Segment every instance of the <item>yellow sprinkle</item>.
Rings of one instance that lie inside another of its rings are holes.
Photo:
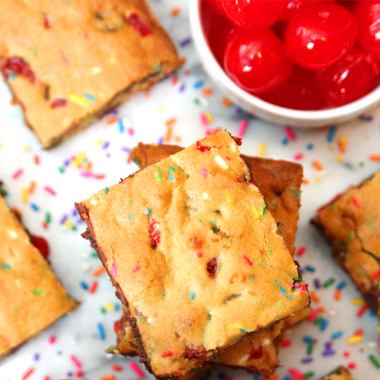
[[[215,158],[215,160],[222,168],[227,169],[228,169],[228,166],[221,156],[217,155]]]
[[[380,332],[380,324],[377,328],[377,332]]]
[[[315,182],[318,183],[322,180],[320,179],[322,178],[318,177],[316,179],[315,177]]]
[[[243,324],[241,323],[236,323],[234,324],[229,326],[230,329],[239,329],[243,328]]]
[[[158,106],[158,112],[162,113],[164,111],[164,107],[160,106],[159,108]]]
[[[352,304],[357,306],[362,305],[363,305],[364,302],[363,299],[353,299],[352,302]]]
[[[99,146],[103,145],[103,140],[102,139],[98,139],[96,143],[97,146]]]
[[[344,137],[342,136],[340,137],[339,137],[337,141],[339,141],[337,142],[343,145],[346,145],[347,141],[348,140]]]
[[[68,96],[69,100],[72,101],[72,102],[84,107],[88,107],[89,106],[91,102],[87,99],[84,97],[74,93],[70,93]]]
[[[231,204],[235,201],[234,200],[229,191],[230,190],[225,190],[225,195],[227,199],[227,202]]]
[[[342,162],[343,159],[341,155],[337,155],[339,156],[336,156],[336,161],[338,162]]]
[[[2,142],[0,142],[0,148],[2,148],[4,146]]]
[[[352,337],[347,340],[347,343],[350,344],[354,344],[359,342],[362,341],[362,336],[360,335],[356,335]]]
[[[259,146],[259,151],[258,155],[260,156],[264,156],[266,152],[266,145],[264,143],[260,143]]]
[[[254,213],[256,219],[259,219],[260,218],[260,214],[256,207],[254,206],[252,206],[252,209]]]
[[[83,160],[85,156],[83,152],[82,152],[78,154],[73,163],[73,164],[75,167],[79,167]]]
[[[205,115],[208,122],[212,122],[213,120],[213,118],[211,114],[210,113],[206,113]]]
[[[73,223],[67,220],[67,221],[64,222],[64,225],[69,228],[71,228],[73,225]]]
[[[30,147],[28,146],[24,146],[24,151],[26,152],[30,151]]]
[[[106,303],[105,305],[105,309],[109,311],[114,311],[115,309],[114,305],[110,303]]]
[[[22,188],[22,201],[23,203],[27,203],[28,201],[28,189],[24,188]]]

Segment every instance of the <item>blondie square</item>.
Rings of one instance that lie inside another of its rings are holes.
[[[0,66],[3,76],[15,99],[23,109],[25,122],[36,135],[44,147],[48,149],[53,147],[103,116],[126,100],[134,93],[148,88],[177,69],[180,64],[176,50],[167,33],[161,26],[145,0],[102,0],[98,1],[86,0],[7,0],[0,2]]]
[[[300,278],[296,266],[258,189],[250,180],[250,172],[240,156],[236,142],[225,132],[218,132],[115,185],[99,192],[76,206],[88,227],[87,237],[91,240],[108,272],[127,311],[127,316],[140,347],[141,358],[156,377],[185,374],[249,334],[266,328],[308,306],[309,298],[306,287]]]
[[[0,234],[1,238],[0,251],[0,358],[5,357],[22,344],[45,329],[61,317],[76,308],[77,304],[68,294],[38,249],[30,242],[30,238],[15,215],[9,210],[3,198],[0,195]]]
[[[365,299],[376,314],[380,316],[380,235],[379,231],[380,219],[380,170],[369,179],[356,186],[352,186],[336,197],[332,201],[320,208],[312,222],[320,229],[333,248],[333,254],[338,264],[346,270]]]

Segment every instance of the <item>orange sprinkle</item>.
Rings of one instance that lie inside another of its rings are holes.
[[[171,125],[167,125],[167,127],[164,139],[166,141],[164,142],[169,142],[171,138],[172,132],[172,127]]]
[[[229,99],[225,98],[223,98],[221,102],[222,102],[222,105],[227,107],[231,105],[232,103]]]
[[[187,60],[186,57],[182,57],[180,60],[180,64],[183,65],[185,64]]]
[[[209,95],[213,94],[213,89],[209,88],[203,88],[202,90],[202,94],[205,95]]]
[[[323,167],[321,163],[317,160],[313,160],[312,162],[312,166],[318,171],[322,171],[323,169]]]
[[[107,375],[105,375],[100,378],[100,380],[113,380],[115,379],[115,375],[111,374]]]
[[[311,298],[313,302],[318,303],[320,302],[320,298],[319,297],[316,293],[317,292],[311,291],[310,294]]]
[[[112,124],[118,121],[118,118],[114,116],[115,117],[110,117],[105,120],[105,122],[107,125]]]
[[[380,154],[371,154],[369,157],[370,160],[373,161],[379,161],[380,163]]]
[[[318,308],[321,313],[325,312],[325,308],[324,307],[320,307]]]
[[[341,299],[341,291],[340,289],[336,289],[334,294],[334,298],[337,302],[338,301]]]
[[[175,122],[176,124],[177,118],[173,117],[173,118],[168,119],[165,123],[168,127],[174,124]]]
[[[339,150],[341,153],[345,153],[346,151],[346,146],[344,145],[339,144]]]
[[[308,185],[310,181],[308,180],[310,179],[304,178],[303,177],[302,183],[306,185]]]
[[[34,181],[31,181],[31,182],[30,186],[28,190],[29,194],[32,194],[34,192],[36,184]]]
[[[179,8],[181,7],[175,7],[171,9],[171,15],[174,16],[178,16],[176,15],[180,14],[181,9]]]
[[[91,171],[92,167],[92,163],[91,162],[87,162],[86,164],[86,168],[85,171]]]
[[[272,374],[267,377],[268,379],[269,380],[278,380],[279,378],[279,376],[275,374]]]
[[[93,276],[99,276],[105,272],[106,271],[105,267],[101,266],[100,266],[93,271]]]
[[[147,99],[148,99],[150,95],[149,96],[149,92],[148,94],[147,92],[143,94],[144,98]]]

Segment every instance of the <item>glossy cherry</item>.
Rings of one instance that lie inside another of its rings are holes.
[[[262,94],[260,94],[260,98],[273,104],[283,107],[300,110],[317,110],[325,107],[326,103],[318,92],[313,72],[304,69],[296,65],[295,64],[291,75],[286,82],[273,90]]]
[[[228,19],[224,17],[220,16],[220,14],[216,12],[214,8],[210,6],[209,1],[202,1],[201,5],[202,7],[201,12],[202,22],[206,38],[211,49],[215,57],[220,65],[223,66],[223,61],[224,53],[227,42],[231,39],[235,32],[236,28],[234,24]]]
[[[365,52],[373,54],[380,62],[380,1],[372,1],[368,0],[366,1],[359,1],[356,6],[354,11],[354,15],[356,19],[358,27],[358,42],[361,47]]]
[[[254,94],[271,90],[285,81],[290,75],[292,70],[293,64],[286,53],[283,42],[269,29],[253,32],[237,31],[235,35],[227,45],[224,56],[224,65],[226,72],[232,79],[236,83],[245,90]]]
[[[285,44],[291,58],[302,67],[313,70],[321,69],[330,65],[337,61],[347,53],[353,46],[355,42],[357,34],[357,28],[354,16],[345,7],[332,3],[321,2],[306,8],[297,13],[289,23],[285,35]]]
[[[309,6],[311,6],[321,2],[323,0],[290,0],[280,18],[280,21],[287,22],[289,22],[295,15],[297,13],[301,10]]]
[[[221,0],[206,0],[208,1],[204,1],[201,3],[206,3],[210,4],[215,11],[220,15],[222,16],[226,16],[226,14],[224,10],[223,4]],[[203,4],[202,5],[203,7]]]
[[[232,22],[239,27],[246,30],[259,30],[271,26],[278,20],[285,9],[288,2],[288,0],[278,0],[274,1],[270,0],[219,0],[222,2],[225,12]]]
[[[337,62],[327,68],[323,69],[316,73],[316,80],[319,91],[326,101],[331,106],[339,106],[347,104],[360,98],[375,88],[377,84],[377,79],[379,76],[379,66],[372,56],[365,53],[358,48],[354,47],[348,54]]]

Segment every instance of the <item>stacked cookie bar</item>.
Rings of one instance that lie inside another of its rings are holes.
[[[88,227],[85,235],[96,249],[108,272],[126,311],[126,317],[132,329],[141,360],[157,378],[184,375],[239,345],[244,339],[253,337],[255,333],[275,331],[278,322],[306,308],[310,302],[306,287],[298,273],[296,266],[272,215],[246,164],[240,156],[236,142],[227,132],[218,132],[177,153],[94,195],[76,206]]]

